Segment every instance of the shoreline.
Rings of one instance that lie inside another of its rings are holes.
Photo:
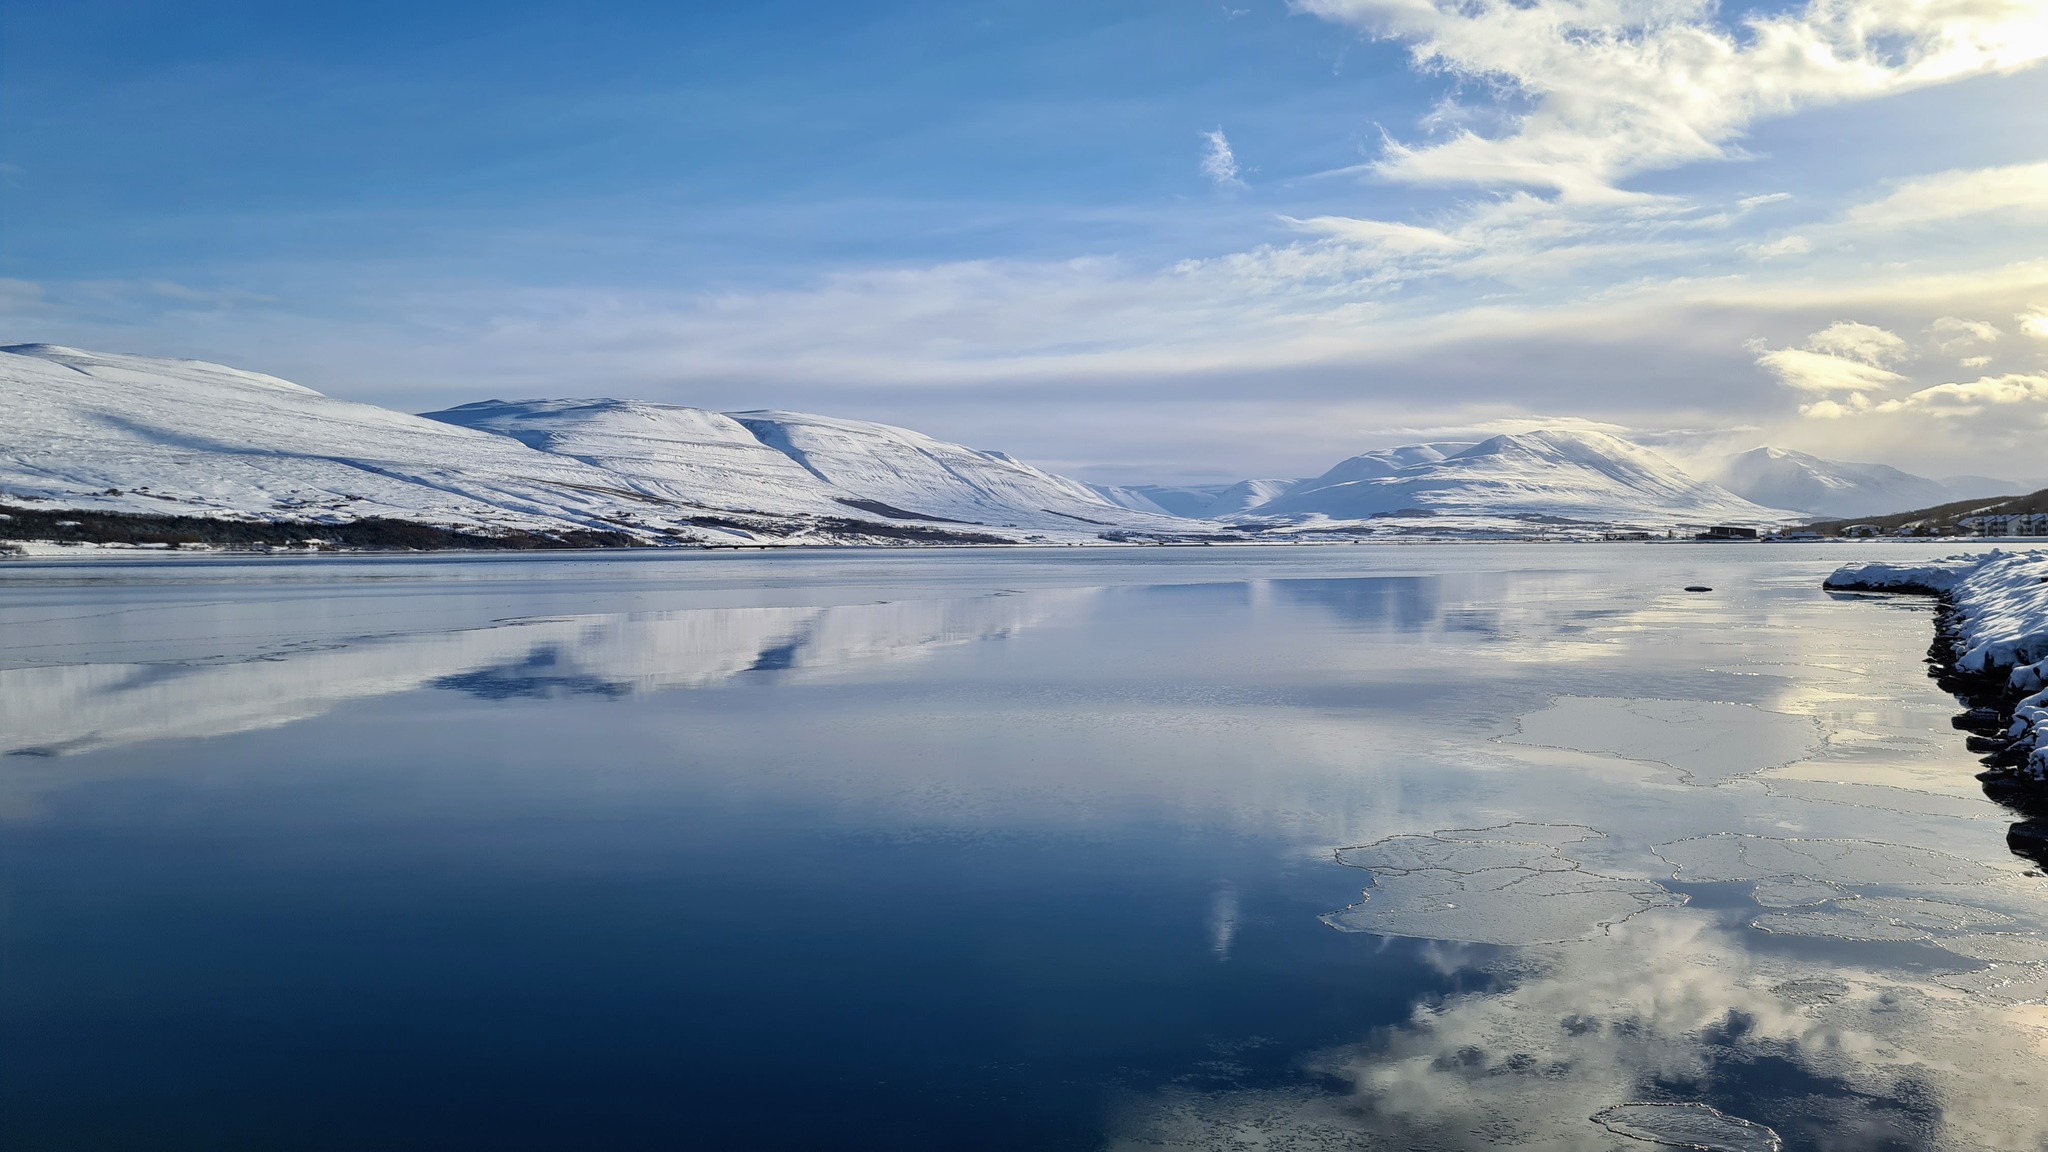
[[[2008,847],[2048,871],[2048,553],[1993,551],[1988,554],[1946,557],[1932,565],[1910,566],[1882,563],[1842,566],[1822,582],[1828,592],[1923,596],[1936,602],[1935,628],[1926,659],[1929,677],[1964,708],[1950,720],[1985,769],[1976,774],[1986,796],[2023,818],[2008,829]]]

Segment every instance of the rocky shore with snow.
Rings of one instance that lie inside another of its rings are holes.
[[[1970,748],[1987,754],[1986,788],[1997,794],[2002,783],[2037,785],[2048,781],[2048,553],[1994,551],[1987,554],[1954,556],[1919,565],[1872,563],[1843,566],[1823,582],[1829,590],[1905,593],[1938,596],[1942,601],[1937,637],[1930,655],[1932,675],[1972,707],[1956,719],[1957,727],[1973,732]]]

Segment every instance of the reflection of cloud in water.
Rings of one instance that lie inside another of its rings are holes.
[[[1847,1149],[1881,1147],[2036,1148],[2048,1137],[2048,1119],[2034,1103],[2048,1087],[2048,1028],[2018,1005],[2048,998],[2048,942],[2018,930],[1998,904],[2027,907],[2038,894],[1984,865],[1909,845],[1727,834],[1682,840],[1657,847],[1682,882],[1751,883],[1755,920],[1684,905],[1655,883],[1591,874],[1563,854],[1599,834],[1585,827],[1527,824],[1392,837],[1341,855],[1376,876],[1368,901],[1328,918],[1340,927],[1425,938],[1529,946],[1464,952],[1456,961],[1487,976],[1485,989],[1415,1006],[1407,1023],[1368,1040],[1313,1056],[1310,1083],[1288,1089],[1162,1094],[1132,1106],[1116,1150],[1386,1146],[1421,1149],[1618,1147],[1616,1135],[1696,1148],[1771,1149],[1781,1131],[1798,1146]],[[1874,942],[1927,943],[1984,966],[1935,974],[1893,970]],[[1826,956],[1766,946],[1768,931],[1838,939]]]
[[[0,753],[48,755],[159,738],[208,736],[283,726],[324,713],[344,702],[435,686],[493,699],[581,694],[609,696],[708,686],[757,669],[797,678],[851,665],[919,656],[947,646],[1000,637],[1084,605],[1093,593],[1078,590],[946,600],[812,607],[721,608],[659,613],[534,619],[458,631],[367,638],[231,663],[90,664],[0,669]]]
[[[1212,952],[1218,961],[1228,960],[1238,925],[1239,909],[1238,895],[1234,886],[1228,883],[1220,884],[1212,897],[1209,918],[1209,927]]]
[[[1603,835],[1583,826],[1515,823],[1492,828],[1397,836],[1336,853],[1341,863],[1373,872],[1373,885],[1361,903],[1323,917],[1326,923],[1343,931],[1476,943],[1521,945],[1571,940],[1595,933],[1648,909],[1681,904],[1685,901],[1652,881],[1596,874],[1562,855],[1561,846]]]
[[[1497,986],[1417,1006],[1406,1023],[1366,1042],[1319,1053],[1310,1064],[1319,1081],[1342,1086],[1213,1093],[1169,1092],[1133,1104],[1112,1149],[1338,1148],[1475,1149],[1509,1147],[1567,1152],[1621,1145],[1591,1117],[1619,1104],[1698,1102],[1777,1129],[1795,1146],[1850,1149],[1881,1147],[2036,1148],[2048,1137],[2048,1119],[2036,1105],[2048,1083],[2042,1032],[1989,999],[1971,1000],[1922,977],[1843,968],[1823,977],[1799,957],[1748,951],[1738,929],[1722,928],[1709,910],[1679,909],[1618,924],[1608,936],[1493,955],[1487,961]]]
[[[1819,752],[1823,746],[1815,720],[1739,704],[1710,701],[1566,696],[1555,698],[1547,708],[1519,717],[1519,732],[1503,738],[1509,742],[1618,756],[1630,760],[1664,764],[1679,770],[1685,783],[1710,786],[1805,759]]]
[[[1677,880],[1699,882],[1753,882],[1751,899],[1766,910],[1749,921],[1752,928],[1775,935],[1863,942],[1917,943],[1941,949],[1961,958],[1994,965],[2022,965],[1996,978],[1966,972],[1941,978],[1942,985],[2006,1000],[2033,1000],[2033,994],[2020,994],[2035,978],[2026,968],[2048,960],[2048,942],[2022,928],[2011,912],[2038,913],[2038,890],[1986,866],[1935,851],[1912,846],[1848,840],[1794,839],[1719,833],[1658,846],[1654,852],[1673,866]]]

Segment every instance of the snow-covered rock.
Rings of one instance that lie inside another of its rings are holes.
[[[1948,593],[1958,581],[1980,568],[1987,557],[1968,553],[1912,564],[1874,562],[1841,566],[1822,582],[1825,588],[1841,591],[1877,591],[1939,595]]]
[[[1251,518],[1322,518],[1339,523],[1395,516],[1569,521],[1603,525],[1658,526],[1717,523],[1783,523],[1798,519],[1795,513],[1763,507],[1695,478],[1653,451],[1603,433],[1572,429],[1500,435],[1474,445],[1419,445],[1353,457],[1322,476],[1248,511]]]
[[[1944,624],[1955,654],[1954,668],[1968,674],[2003,678],[2010,692],[2022,696],[2014,708],[2009,738],[2024,742],[2031,750],[2024,772],[2035,780],[2048,779],[2048,553],[1995,551],[1985,555],[1952,557],[1916,565],[1869,564],[1844,566],[1824,581],[1828,588],[1945,594],[1950,608]]]
[[[1728,490],[1760,504],[1837,518],[1900,512],[1933,506],[1981,494],[1982,482],[1967,491],[1885,465],[1831,460],[1785,449],[1763,447],[1712,461],[1706,476]],[[1990,481],[1994,489],[2015,490]]]

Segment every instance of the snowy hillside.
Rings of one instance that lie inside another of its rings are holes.
[[[1228,485],[1095,488],[1012,459],[878,423],[768,410],[725,414],[676,405],[610,399],[482,401],[420,416],[330,398],[287,381],[200,362],[84,352],[45,344],[0,348],[0,502],[35,511],[37,523],[60,526],[55,510],[335,525],[375,518],[489,536],[524,534],[587,542],[586,531],[648,543],[1094,541],[1106,539],[1202,539],[1421,526],[1431,532],[1519,533],[1532,524],[1655,528],[1723,522],[1770,524],[1799,519],[1693,478],[1654,452],[1598,432],[1547,430],[1468,443],[1421,444],[1355,455],[1313,480],[1250,480]],[[1760,458],[1773,469],[1788,460],[1810,479],[1828,462],[1781,453]]]
[[[626,479],[634,491],[717,510],[752,514],[880,517],[884,520],[1065,531],[1091,526],[1160,531],[1185,531],[1163,513],[1120,507],[1086,485],[1036,469],[1001,453],[977,451],[894,426],[796,413],[762,412],[727,414],[648,401],[586,400],[485,401],[425,414],[428,418],[508,436],[541,451],[572,457]]]
[[[978,451],[890,425],[796,413],[764,411],[733,413],[732,419],[822,483],[839,504],[892,518],[1068,531],[1086,527],[1173,531],[1187,528],[1169,518],[1118,507],[1083,483],[1036,469],[1002,453]]]
[[[490,400],[422,414],[425,418],[509,437],[540,451],[571,457],[629,480],[634,491],[714,509],[780,513],[803,512],[844,514],[847,508],[835,504],[831,488],[787,456],[763,444],[746,426],[723,414],[681,406],[607,399],[511,401]]]
[[[1901,512],[1985,495],[1983,477],[1965,490],[1884,465],[1830,460],[1785,449],[1763,447],[1713,461],[1704,473],[1724,488],[1758,503],[1834,518]],[[2013,492],[2019,489],[1993,483],[1993,492]]]
[[[1123,507],[1157,511],[1178,517],[1215,520],[1230,517],[1283,495],[1304,482],[1296,479],[1255,479],[1226,484],[1170,486],[1166,485],[1143,485],[1124,487],[1089,485],[1092,490]]]
[[[609,400],[488,401],[422,417],[330,398],[287,381],[200,362],[93,353],[46,345],[0,348],[0,503],[93,511],[334,524],[378,517],[482,534],[617,531],[650,543],[770,540],[804,542],[1022,540],[1094,541],[1104,532],[1200,536],[1215,527],[1119,508],[1082,485],[1011,460],[883,425],[782,413],[721,414],[677,406]]]
[[[1596,431],[1546,430],[1495,437],[1474,445],[1417,445],[1351,458],[1324,475],[1246,513],[1247,518],[1314,519],[1343,522],[1398,516],[1417,518],[1560,520],[1606,525],[1661,526],[1715,522],[1776,523],[1797,519],[1794,514],[1759,506],[1717,486],[1697,480],[1653,451]]]
[[[1202,510],[1201,515],[1206,518],[1220,519],[1236,515],[1271,502],[1303,485],[1306,481],[1283,479],[1255,479],[1238,482],[1220,491]]]
[[[119,512],[329,521],[381,516],[485,532],[610,527],[616,517],[633,514],[637,503],[618,493],[619,477],[574,459],[537,451],[510,439],[367,405],[337,400],[275,378],[199,362],[92,353],[46,345],[0,348],[0,393],[7,417],[0,427],[0,497]]]
[[[1371,480],[1394,476],[1407,469],[1439,463],[1473,447],[1473,442],[1420,444],[1367,452],[1344,460],[1316,478],[1298,483],[1295,490],[1304,491],[1313,488],[1325,488],[1354,481]]]

